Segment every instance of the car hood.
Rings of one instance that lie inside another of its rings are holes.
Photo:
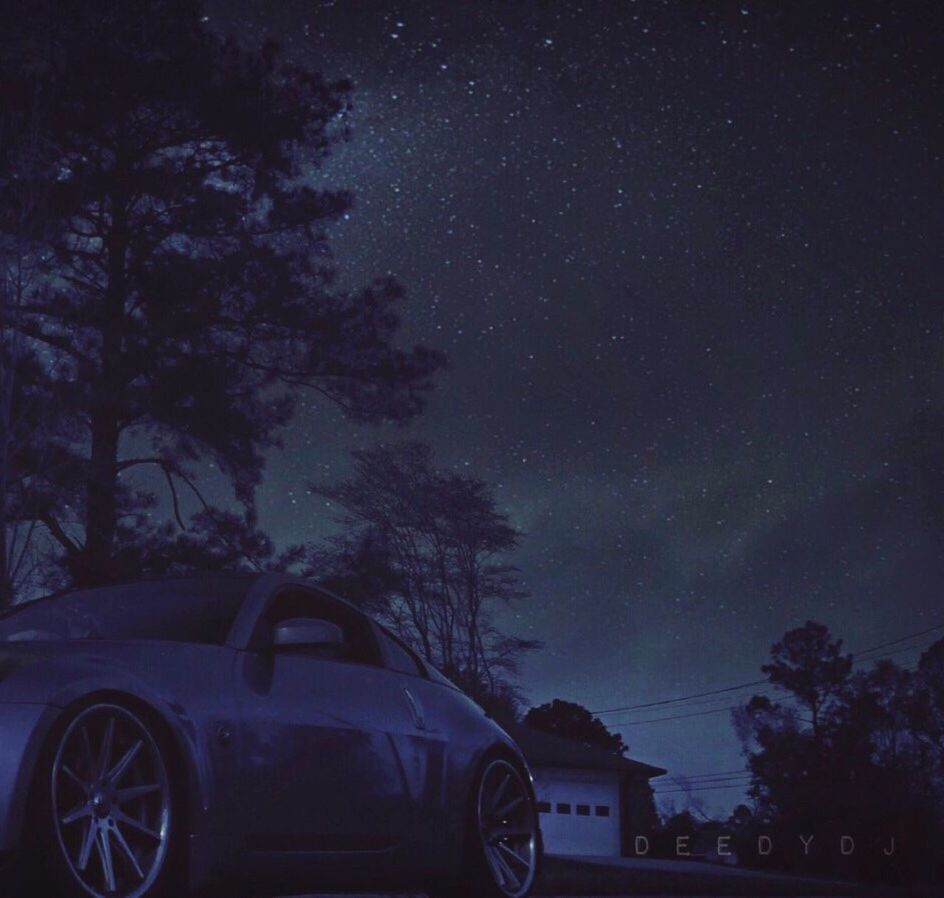
[[[29,665],[57,660],[53,650],[48,644],[4,643],[0,645],[0,683],[22,668]]]
[[[82,695],[101,690],[122,690],[146,700],[174,702],[196,694],[214,694],[228,685],[232,662],[232,650],[223,647],[153,640],[49,640],[43,641],[0,643],[0,702],[31,702],[64,706]]]
[[[67,700],[67,695],[76,684],[98,681],[111,682],[130,674],[120,655],[105,644],[56,641],[0,643],[0,702],[30,702],[54,704]]]

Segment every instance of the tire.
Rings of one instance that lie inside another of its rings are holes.
[[[182,830],[169,752],[154,728],[138,712],[120,702],[103,701],[83,705],[69,713],[57,727],[38,763],[24,835],[24,850],[16,871],[21,890],[30,895],[54,895],[58,898],[174,898],[183,895],[175,870]]]
[[[523,772],[515,762],[502,757],[495,757],[486,762],[475,783],[468,813],[462,875],[460,881],[429,893],[431,898],[524,898],[530,895],[538,874],[542,850],[538,816],[532,791]]]

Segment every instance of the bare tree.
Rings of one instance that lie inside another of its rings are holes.
[[[491,488],[481,480],[436,470],[430,447],[415,442],[354,452],[355,474],[339,485],[313,484],[311,491],[337,505],[344,532],[315,553],[315,573],[330,574],[342,581],[345,559],[365,564],[365,548],[372,558],[368,568],[389,573],[372,577],[384,594],[372,597],[374,608],[426,658],[478,698],[504,693],[524,653],[539,644],[502,633],[495,614],[502,605],[526,597],[516,570],[505,558],[518,546],[521,535],[496,507]]]

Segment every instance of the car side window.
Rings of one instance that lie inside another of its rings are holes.
[[[384,651],[386,666],[395,671],[416,676],[426,677],[425,669],[414,652],[399,639],[382,627],[378,627],[379,637]]]
[[[302,618],[326,620],[339,626],[344,634],[345,647],[343,654],[330,656],[335,660],[374,665],[381,665],[380,653],[367,618],[355,609],[327,595],[309,589],[290,589],[277,594],[267,608],[264,621],[266,633],[265,638],[270,641],[275,627],[285,621]]]

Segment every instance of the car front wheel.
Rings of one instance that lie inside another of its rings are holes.
[[[54,894],[89,898],[155,898],[170,891],[170,848],[176,836],[173,794],[167,758],[151,728],[134,711],[118,703],[95,703],[75,711],[43,759],[29,824],[28,843],[21,873],[26,882],[41,882],[56,889]]]

